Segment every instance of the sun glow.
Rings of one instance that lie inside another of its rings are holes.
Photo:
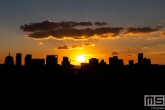
[[[84,62],[86,58],[82,55],[77,56],[77,59],[75,59],[79,62]]]

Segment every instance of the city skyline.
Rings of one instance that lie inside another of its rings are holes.
[[[76,1],[74,0],[55,0],[57,1],[51,0],[46,1],[44,0],[39,0],[31,1],[33,0],[24,1],[20,0],[14,1],[6,1],[2,0],[4,1],[0,1],[0,18],[1,16],[0,25],[0,64],[4,63],[4,59],[6,55],[10,52],[14,59],[17,52],[21,52],[23,57],[27,54],[33,54],[33,58],[46,58],[46,55],[58,55],[58,63],[61,63],[63,56],[67,56],[71,59],[71,63],[77,66],[80,62],[75,59],[80,56],[84,56],[87,63],[89,58],[97,58],[100,60],[104,59],[105,62],[108,62],[110,56],[116,55],[120,58],[123,59],[125,64],[128,64],[130,60],[138,61],[137,57],[137,53],[143,53],[148,58],[152,59],[152,64],[165,64],[165,27],[165,15],[161,13],[165,10],[164,5],[165,1],[161,0],[157,1],[153,0],[146,0],[145,2],[142,0],[134,1],[128,0],[124,1],[108,0],[97,0],[99,1],[91,0]]]
[[[25,58],[24,56],[23,58],[21,53],[16,53],[16,57],[14,58],[10,53],[4,58],[4,62],[3,64],[19,66],[34,65],[38,66],[37,65],[37,62],[42,65],[42,64],[45,65],[50,65],[48,66],[55,65],[63,65],[63,62],[68,62],[69,66],[70,65],[78,66],[78,65],[74,65],[72,62],[72,61],[69,57],[65,56],[62,57],[62,61],[60,63],[58,57],[60,56],[56,55],[46,55],[46,58],[34,58],[32,54],[26,54]],[[131,65],[129,66],[134,65],[158,65],[160,64],[156,64],[152,63],[151,59],[144,56],[143,53],[138,53],[137,56],[137,62],[131,59],[128,60],[128,64],[124,63],[124,60],[120,58],[116,55],[114,55],[108,58],[108,62],[107,62],[103,59],[100,60],[100,59],[94,57],[89,59],[85,59],[88,61],[85,61],[84,57],[79,57],[79,59],[77,59],[79,63],[79,65],[80,66],[82,66],[82,64],[89,64],[94,60],[95,63],[105,64],[106,65],[110,65],[114,63],[114,64],[118,62],[120,66],[121,65]],[[31,60],[32,60],[33,63],[34,60],[34,64],[30,62],[28,61]]]

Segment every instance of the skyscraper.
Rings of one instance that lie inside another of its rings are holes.
[[[138,53],[138,65],[143,65],[143,53]]]
[[[30,66],[31,64],[32,55],[31,54],[27,54],[25,58],[25,66]]]
[[[9,52],[9,55],[6,57],[5,58],[4,64],[7,66],[14,66],[14,61],[12,55],[11,57]]]
[[[134,65],[134,60],[129,60],[129,64],[130,66]]]
[[[109,60],[109,65],[113,66],[117,66],[118,62],[118,56],[112,56],[114,57],[110,57]]]
[[[16,56],[16,66],[21,66],[22,64],[22,54],[21,53],[17,53]]]
[[[70,65],[69,58],[67,57],[63,57],[62,66],[66,67]]]
[[[49,66],[56,66],[58,63],[58,56],[56,55],[47,55],[46,60],[46,65]]]
[[[99,65],[99,59],[95,58],[91,58],[90,60],[89,58],[89,68],[92,69],[97,69]]]

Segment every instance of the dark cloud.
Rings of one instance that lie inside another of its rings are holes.
[[[138,27],[140,28],[127,27],[125,33],[123,34],[146,34],[158,31],[162,28],[161,26],[157,26],[157,28],[153,29],[149,27]]]
[[[55,29],[59,27],[59,24],[54,22],[48,21],[50,20],[46,20],[40,23],[33,23],[27,24],[20,26],[20,29],[26,32],[30,32],[43,31],[47,31]]]
[[[110,54],[112,55],[117,55],[120,54],[115,51]]]
[[[66,46],[60,46],[55,49],[57,50],[62,50],[69,49],[69,47],[65,45]]]
[[[90,22],[81,22],[67,21],[69,22],[63,21],[58,23],[56,22],[52,22],[48,20],[46,20],[40,23],[33,23],[27,24],[20,26],[20,29],[26,32],[30,32],[43,31],[48,31],[60,28],[72,28],[78,26],[92,26],[92,23]]]
[[[108,25],[107,24],[106,22],[105,22],[95,22],[94,24],[98,26]]]
[[[160,35],[163,37],[165,37],[165,32],[162,32]]]
[[[99,35],[100,36],[106,34],[112,34],[112,36],[117,36],[123,28],[121,27],[101,27],[103,28],[98,28],[94,29],[90,28],[82,29],[68,28],[64,28],[53,30],[48,31],[34,32],[31,34],[27,35],[27,37],[35,39],[47,38],[51,36],[54,38],[61,39],[63,39],[65,37],[70,37],[74,39],[80,39],[84,39],[85,38],[84,37],[83,38],[82,37],[83,35],[86,38],[89,38],[95,35]]]
[[[20,29],[24,31],[25,32],[32,32],[27,35],[28,38],[37,39],[45,39],[52,38],[64,40],[65,38],[78,40],[80,39],[85,40],[87,39],[96,37],[97,38],[105,38],[118,36],[124,28],[122,27],[106,27],[92,28],[88,28],[86,26],[92,26],[92,22],[82,22],[68,21],[56,22],[52,22],[48,20],[45,20],[45,21],[38,23],[33,23],[27,24],[20,26]],[[154,32],[158,31],[162,28],[160,24],[157,28],[153,29],[149,27],[138,27],[140,28],[127,27],[124,33],[125,34],[145,34]],[[95,22],[94,25],[100,26],[107,25],[107,23],[105,22]],[[82,26],[86,27],[86,28],[78,28],[80,29],[76,28],[78,26]],[[164,36],[163,32],[162,35],[163,36]]]

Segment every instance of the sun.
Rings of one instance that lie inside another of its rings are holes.
[[[86,58],[84,56],[80,55],[79,57],[78,55],[76,60],[79,62],[84,62]]]

